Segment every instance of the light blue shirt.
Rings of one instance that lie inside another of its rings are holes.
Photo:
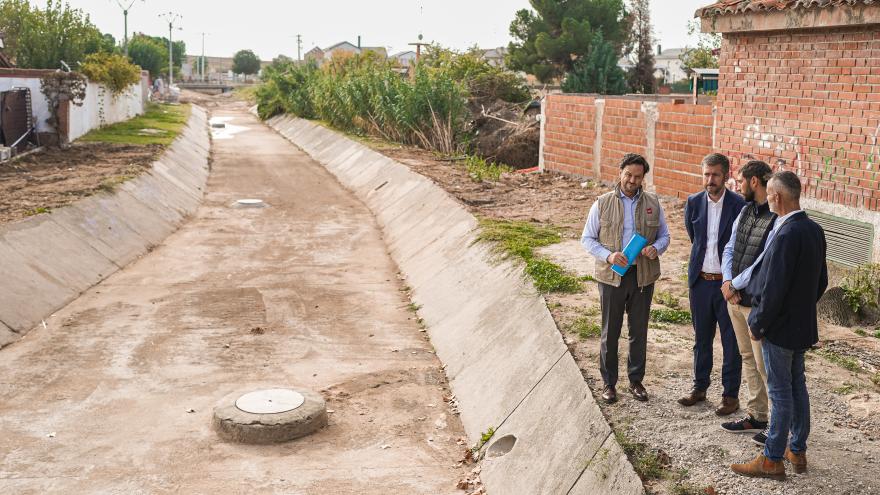
[[[736,277],[731,280],[729,277],[732,273],[732,257],[735,240],[736,229],[739,221],[739,216],[733,226],[733,232],[731,235],[731,241],[725,246],[724,255],[724,263],[723,270],[729,270],[723,272],[724,280],[730,280],[733,288],[737,290],[741,290],[749,285],[754,268],[763,260],[764,255],[771,244],[777,232],[785,222],[794,214],[804,210],[797,210],[775,219],[773,227],[768,235],[764,249],[751,265]],[[731,250],[728,255],[728,248]]]
[[[600,243],[598,238],[601,224],[599,216],[598,200],[592,205],[588,215],[581,239],[582,246],[595,257],[604,263],[612,252],[606,248]],[[635,207],[640,197],[641,191],[632,198],[627,197],[621,190],[620,196],[624,209],[624,222],[621,247],[625,247],[636,232],[634,227],[635,221]],[[657,237],[652,246],[658,251],[658,256],[664,254],[670,243],[670,237],[663,210],[661,206],[659,213],[659,225]]]

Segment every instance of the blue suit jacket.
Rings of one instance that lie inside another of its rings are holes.
[[[808,349],[818,341],[817,311],[816,304],[828,285],[826,257],[826,242],[823,229],[801,212],[789,218],[778,230],[766,251],[762,260],[753,273],[748,290],[753,296],[754,304],[748,322],[752,334],[759,338],[764,337],[777,346],[793,350]]]
[[[688,282],[690,287],[694,286],[701,272],[706,252],[708,228],[708,211],[707,198],[708,194],[705,190],[689,196],[685,208],[685,225],[692,244],[688,274]],[[723,198],[722,212],[719,226],[718,251],[719,261],[721,261],[724,248],[730,239],[733,223],[746,203],[744,199],[735,192],[728,190]]]

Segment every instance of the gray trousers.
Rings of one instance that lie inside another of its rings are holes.
[[[629,268],[619,287],[598,283],[602,316],[602,327],[600,357],[600,369],[605,385],[616,386],[618,379],[618,342],[620,337],[625,313],[628,317],[629,352],[627,367],[629,383],[641,383],[645,374],[648,321],[654,288],[654,284],[642,288],[638,288],[636,266]]]

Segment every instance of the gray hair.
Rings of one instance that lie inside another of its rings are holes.
[[[788,171],[781,171],[772,175],[771,180],[774,181],[774,187],[784,192],[788,199],[793,200],[799,200],[802,187],[799,177],[794,172]]]

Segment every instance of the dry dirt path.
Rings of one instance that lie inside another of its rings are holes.
[[[214,109],[214,116],[226,119],[229,139],[215,139],[213,169],[204,203],[193,219],[150,254],[93,288],[0,355],[0,493],[143,493],[432,494],[459,493],[454,484],[465,473],[454,465],[461,456],[462,426],[442,401],[448,390],[440,365],[408,307],[408,301],[372,216],[321,167],[247,113],[243,102],[228,102]],[[212,408],[221,397],[237,389],[264,386],[301,386],[324,392],[331,413],[329,427],[308,438],[277,446],[246,446],[221,442],[210,428]],[[261,198],[271,206],[263,209],[230,209],[236,198]]]

